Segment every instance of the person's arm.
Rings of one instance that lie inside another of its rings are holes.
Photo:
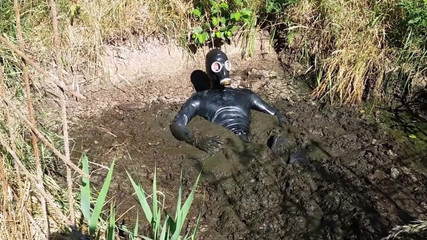
[[[271,114],[269,115],[274,115],[277,117],[279,124],[280,125],[288,123],[286,118],[280,111],[275,108],[274,108],[267,103],[255,93],[251,92],[252,109],[266,113]]]
[[[170,124],[170,130],[172,134],[177,140],[184,141],[192,145],[194,145],[195,140],[192,134],[188,128],[186,126],[193,117],[197,112],[200,103],[196,98],[194,94],[192,97],[187,100],[181,108],[177,115],[174,118]]]
[[[170,125],[170,130],[172,134],[177,140],[184,141],[189,144],[202,150],[208,152],[214,152],[220,149],[222,142],[216,137],[200,138],[194,137],[190,130],[186,126],[191,119],[196,115],[198,110],[200,106],[200,102],[194,94],[191,98],[186,101],[179,112],[172,121]]]

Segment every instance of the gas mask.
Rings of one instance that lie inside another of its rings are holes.
[[[211,83],[212,88],[220,88],[231,84],[231,80],[229,77],[229,72],[231,69],[231,64],[228,59],[225,53],[218,49],[210,50],[206,56],[206,71]]]

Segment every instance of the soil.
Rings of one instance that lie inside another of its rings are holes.
[[[185,53],[160,50],[168,47],[153,44],[137,48],[125,48],[127,60],[108,50],[106,56],[111,63],[127,61],[114,73],[110,73],[110,82],[85,84],[81,89],[87,100],[71,105],[74,148],[73,158],[77,163],[82,151],[88,154],[91,163],[93,185],[99,189],[107,172],[105,168],[115,159],[114,178],[109,193],[116,201],[119,220],[130,228],[135,224],[137,211],[143,233],[149,234],[147,223],[133,193],[126,171],[150,193],[155,170],[162,203],[166,211],[174,213],[182,171],[182,183],[185,195],[189,193],[199,173],[201,178],[188,220],[188,229],[194,226],[197,216],[201,213],[198,239],[379,239],[386,236],[394,226],[407,224],[418,219],[427,219],[427,188],[426,153],[398,141],[380,122],[374,121],[358,107],[340,107],[310,100],[307,89],[303,83],[289,75],[287,70],[282,68],[277,53],[266,48],[266,39],[257,42],[255,56],[242,58],[239,51],[240,46],[232,46],[225,49],[233,63],[232,77],[236,80],[234,87],[250,88],[286,115],[289,121],[288,126],[280,127],[275,117],[257,112],[252,113],[250,154],[239,150],[239,140],[226,130],[198,117],[190,121],[189,128],[197,136],[218,136],[224,144],[222,149],[215,153],[207,153],[174,139],[169,130],[169,123],[185,100],[194,90],[190,81],[191,71],[204,68],[203,50],[191,58],[184,57]],[[287,155],[275,156],[267,146],[267,139],[273,134],[280,134],[308,156],[309,163],[291,162]],[[426,232],[404,236],[410,239],[427,239]],[[153,72],[129,71],[140,67]],[[120,75],[128,80],[121,82]]]

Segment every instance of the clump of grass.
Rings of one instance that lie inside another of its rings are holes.
[[[407,0],[400,0],[397,4],[401,16],[395,24],[394,28],[390,30],[390,36],[392,43],[394,43],[398,49],[397,59],[398,69],[397,82],[404,98],[408,96],[413,92],[427,85],[427,75],[426,77],[427,68],[427,2],[422,0],[415,0],[411,1]]]
[[[386,240],[400,238],[400,236],[398,235],[405,234],[416,234],[427,230],[427,221],[420,220],[416,220],[418,221],[415,221],[410,224],[398,226],[395,227],[391,230],[389,235],[383,238],[382,239],[382,240]]]
[[[110,167],[101,189],[96,199],[94,207],[92,213],[91,210],[92,198],[91,194],[90,183],[89,179],[84,177],[82,179],[82,185],[80,194],[80,198],[81,210],[83,215],[87,222],[89,230],[89,236],[94,239],[99,239],[100,235],[100,228],[98,225],[103,207],[106,201],[107,194],[112,180],[112,176],[114,169],[114,160]],[[81,159],[83,171],[89,176],[89,164],[87,156],[83,154]],[[112,209],[110,212],[112,224],[114,227],[114,212]],[[109,228],[108,228],[111,233],[110,226]],[[113,239],[112,237],[107,239]]]
[[[181,235],[185,221],[191,207],[196,189],[201,175],[198,176],[190,194],[183,205],[181,201],[182,197],[182,185],[180,182],[175,217],[173,217],[158,204],[158,198],[156,176],[156,172],[155,170],[153,183],[152,206],[149,205],[146,194],[142,187],[137,185],[128,172],[128,175],[144,213],[147,221],[151,224],[153,232],[152,238],[153,240],[182,239],[187,240],[196,238],[200,218],[200,214],[197,221],[196,226],[192,232],[187,232],[183,238]],[[133,234],[134,237],[138,236],[137,229],[137,225]],[[164,211],[165,219],[162,221],[162,211]],[[149,239],[151,238],[144,237],[144,239]],[[182,181],[182,173],[180,178]]]
[[[348,1],[338,0],[313,1],[307,0],[301,0],[289,7],[285,20],[288,25],[288,45],[297,50],[313,69],[318,72],[315,88],[312,94],[313,98],[322,98],[327,97],[332,103],[358,103],[369,98],[377,99],[383,97],[392,81],[398,81],[401,85],[410,86],[409,82],[420,82],[425,76],[425,48],[421,42],[425,42],[425,22],[423,17],[425,13],[425,2],[419,1],[391,0],[375,2],[365,0],[361,1],[352,0]]]
[[[324,18],[323,24],[323,29],[326,40],[326,46],[330,48],[330,54],[323,60],[321,69],[322,77],[318,82],[316,88],[313,93],[313,96],[319,98],[328,95],[331,102],[337,100],[341,103],[360,103],[369,89],[371,93],[378,95],[386,69],[385,62],[385,36],[383,31],[383,26],[379,23],[371,23],[372,16],[369,17],[370,1],[359,1],[327,0],[320,3],[319,8],[320,13]]]
[[[128,172],[128,176],[138,199],[140,206],[143,211],[147,221],[151,225],[153,232],[152,239],[158,240],[177,239],[195,239],[197,234],[198,226],[200,219],[200,214],[197,221],[196,226],[192,232],[187,232],[185,236],[181,236],[185,221],[191,207],[200,177],[199,175],[188,197],[182,205],[182,184],[180,183],[176,208],[175,218],[171,216],[158,201],[157,180],[156,172],[155,170],[152,188],[153,192],[149,197],[140,185],[137,185]],[[107,239],[114,239],[117,227],[115,221],[115,210],[114,201],[111,202],[108,220],[103,218],[102,210],[106,202],[108,190],[111,183],[114,169],[114,160],[110,167],[101,189],[95,199],[91,192],[90,181],[87,177],[82,177],[82,184],[80,192],[80,204],[83,215],[87,223],[89,235],[90,239],[99,239],[104,232]],[[151,239],[151,238],[139,235],[139,222],[137,218],[133,232],[128,231],[122,226],[121,229],[127,231],[130,239],[138,239],[141,237],[144,239]],[[90,176],[89,163],[87,156],[83,153],[81,160],[83,172]],[[152,202],[151,207],[147,200],[152,197]],[[164,220],[161,218],[164,216]]]

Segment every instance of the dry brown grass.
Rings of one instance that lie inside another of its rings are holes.
[[[325,59],[323,68],[324,76],[323,80],[318,83],[318,86],[313,93],[313,96],[320,97],[329,91],[329,97],[332,102],[337,98],[342,103],[357,103],[361,102],[367,87],[373,88],[372,94],[378,94],[380,89],[385,71],[385,32],[384,27],[380,23],[371,25],[372,18],[367,11],[369,8],[370,1],[357,1],[331,0],[322,2],[321,8],[329,21],[326,23],[325,28],[334,36],[334,50],[330,56]]]
[[[385,35],[386,26],[383,22],[375,20],[374,4],[367,0],[327,0],[318,2],[303,0],[291,7],[289,16],[295,26],[304,26],[298,30],[302,44],[306,43],[311,48],[306,50],[315,55],[320,73],[318,77],[317,86],[311,95],[316,98],[328,97],[331,102],[346,103],[360,103],[366,96],[380,96],[385,72],[389,71],[390,66],[387,54],[388,50]],[[305,47],[299,43],[301,48]]]
[[[0,102],[2,119],[8,119],[7,124],[3,124],[0,130],[0,179],[2,188],[0,198],[1,209],[0,214],[0,239],[46,239],[52,231],[62,231],[63,228],[74,224],[74,215],[72,192],[73,184],[69,184],[68,200],[65,192],[48,176],[40,177],[41,170],[46,168],[50,161],[60,159],[78,173],[82,173],[69,159],[66,101],[57,87],[80,98],[85,97],[70,88],[70,80],[66,77],[72,76],[76,71],[91,74],[103,63],[99,61],[104,44],[127,40],[135,36],[146,38],[154,36],[178,37],[182,30],[188,27],[187,14],[191,5],[191,1],[138,1],[130,0],[122,1],[116,0],[88,1],[58,1],[59,12],[55,13],[56,5],[51,2],[51,9],[45,1],[31,0],[21,2],[21,17],[18,13],[20,8],[15,8],[15,13],[24,25],[22,33],[12,31],[0,36],[0,52],[2,56],[0,63],[5,63],[7,68],[0,67]],[[38,89],[49,89],[62,104],[62,119],[52,120],[64,126],[63,134],[53,142],[40,128],[38,122],[34,121],[34,116],[41,116],[38,112],[32,113],[33,100],[40,97]],[[48,206],[50,229],[46,226],[46,212],[42,206],[45,199]],[[42,154],[38,163],[38,147],[52,151],[47,157]],[[5,29],[14,29],[19,22],[9,18],[11,27]],[[68,183],[72,183],[71,170],[67,170]],[[59,200],[65,204],[62,209],[54,201]],[[73,8],[73,23],[72,25],[70,12]],[[22,92],[23,97],[16,96],[16,92]],[[33,145],[28,137],[33,135]],[[53,26],[50,17],[51,12],[53,17]],[[59,33],[51,34],[57,28]],[[29,81],[31,81],[33,88],[29,88]],[[27,64],[31,70],[26,72]],[[65,62],[64,69],[60,67]],[[59,70],[54,73],[56,66]]]

